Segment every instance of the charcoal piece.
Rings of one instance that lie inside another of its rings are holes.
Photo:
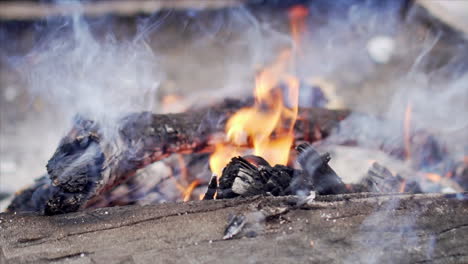
[[[215,175],[211,177],[207,190],[203,198],[203,200],[213,200],[215,196],[217,189],[217,175],[216,177]]]
[[[247,196],[260,194],[264,194],[264,185],[268,179],[264,178],[262,174],[260,173],[259,168],[252,164],[246,159],[242,157],[235,157],[230,162],[223,170],[219,183],[217,198],[220,199],[233,198],[239,196]]]
[[[418,193],[422,193],[422,190],[417,182],[407,180],[397,174],[395,175],[389,170],[385,167],[376,162],[374,162],[369,170],[367,174],[361,181],[361,182],[353,187],[355,192],[361,191],[362,192],[392,193],[401,192]]]
[[[239,196],[268,195],[278,196],[289,195],[314,191],[322,195],[347,193],[348,191],[341,179],[328,164],[330,157],[328,153],[321,155],[309,144],[302,144],[297,147],[299,154],[298,161],[304,170],[297,170],[287,166],[281,165],[276,165],[273,167],[261,157],[255,156],[234,157],[224,169],[220,179],[217,194],[217,199],[225,199],[234,198]]]
[[[458,162],[454,167],[453,171],[452,172],[451,171],[453,180],[461,186],[464,190],[468,190],[468,156],[467,154],[464,158],[465,160],[461,162]]]
[[[309,190],[313,190],[321,195],[339,194],[346,193],[347,191],[346,187],[342,180],[328,164],[331,158],[328,152],[321,155],[308,143],[303,143],[296,147],[299,154],[297,160],[304,171],[304,177],[297,177],[295,178],[291,188],[297,191],[305,191],[307,194]]]
[[[246,217],[242,215],[233,215],[235,216],[231,216],[227,226],[225,229],[223,239],[230,239],[232,238],[241,232],[246,223]]]
[[[0,192],[0,201],[1,201],[9,197],[11,194],[6,192]]]
[[[37,179],[36,179],[33,185],[26,189],[18,192],[10,204],[8,210],[14,211],[18,208],[21,208],[21,211],[28,212],[32,212],[43,211],[47,200],[44,199],[49,196],[48,192],[49,193],[52,187],[48,175],[45,175]],[[32,197],[37,197],[33,200]]]
[[[300,172],[286,166],[278,165],[271,167],[265,160],[260,157],[252,156],[245,156],[243,157],[237,157],[233,158],[223,171],[219,183],[217,194],[217,199],[226,199],[241,196],[266,195],[267,194],[277,196],[289,194],[289,186],[295,173],[300,173]],[[256,165],[253,164],[248,160],[257,161]]]
[[[120,119],[115,125],[116,131],[110,131],[106,130],[107,134],[102,134],[101,128],[94,122],[84,119],[75,120],[74,127],[61,141],[57,149],[47,166],[51,182],[44,185],[45,191],[37,192],[35,185],[18,194],[23,203],[14,203],[6,210],[11,211],[19,211],[32,210],[36,212],[48,214],[57,214],[76,211],[95,205],[97,200],[116,187],[135,175],[137,170],[175,153],[190,153],[212,151],[213,147],[224,137],[215,137],[216,134],[224,133],[225,123],[232,115],[240,109],[252,105],[253,100],[240,100],[226,99],[223,103],[213,106],[177,114],[155,114],[148,112],[130,114]],[[295,127],[295,137],[299,140],[315,141],[321,139],[332,131],[350,112],[346,110],[332,110],[316,108],[300,109]],[[47,201],[42,204],[30,200]],[[114,136],[106,137],[109,133]]]
[[[447,152],[443,145],[440,144],[433,135],[430,134],[426,131],[416,131],[411,137],[411,151],[410,151],[412,166],[418,170],[423,169],[430,170],[440,164],[447,156]]]

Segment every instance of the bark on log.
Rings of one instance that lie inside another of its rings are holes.
[[[43,177],[37,184],[18,195],[9,207],[9,211],[35,211],[50,215],[61,213],[73,212],[93,204],[97,197],[133,176],[137,170],[151,163],[162,159],[173,153],[185,153],[200,152],[225,139],[215,135],[224,132],[225,123],[230,116],[241,108],[253,104],[250,100],[243,101],[235,100],[226,100],[221,104],[213,107],[175,114],[153,114],[148,112],[131,114],[123,118],[116,127],[117,133],[104,132],[99,125],[87,120],[78,120],[75,126],[66,137],[62,139],[59,146],[47,165],[48,177]],[[316,108],[300,109],[295,128],[295,135],[297,140],[315,141],[327,136],[350,112],[346,110],[332,110]]]
[[[0,215],[0,263],[217,263],[312,263],[321,262],[332,263],[355,262],[376,263],[468,263],[468,208],[467,193],[450,195],[436,194],[407,194],[385,195],[363,194],[328,196],[319,196],[311,203],[301,204],[302,199],[295,197],[256,197],[245,199],[202,201],[174,204],[104,208],[48,217],[33,215],[4,213]],[[229,240],[222,239],[230,215],[254,216],[261,212],[274,212],[270,216],[244,227],[245,231]]]

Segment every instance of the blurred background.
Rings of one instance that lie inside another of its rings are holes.
[[[327,99],[326,107],[347,108],[401,121],[409,100],[412,106],[414,126],[430,130],[446,144],[450,154],[457,158],[467,155],[468,65],[468,1],[368,0],[216,0],[52,1],[2,0],[0,4],[0,199],[7,197],[45,173],[45,165],[76,114],[102,120],[130,111],[179,112],[193,106],[213,103],[227,97],[240,97],[252,94],[255,73],[273,60],[284,47],[295,45],[300,55],[295,63],[297,76],[302,80],[301,95],[313,93],[315,87],[320,87]],[[301,106],[309,106],[309,100],[300,100]],[[355,169],[348,164],[344,172]],[[300,35],[300,44],[294,39]]]

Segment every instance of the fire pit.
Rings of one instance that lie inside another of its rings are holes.
[[[25,76],[28,93],[49,99],[73,121],[46,164],[46,173],[30,185],[11,196],[5,213],[0,214],[1,242],[0,260],[8,262],[118,262],[141,263],[194,261],[208,263],[231,260],[235,256],[251,262],[437,262],[462,263],[468,261],[466,241],[468,168],[465,137],[468,130],[463,112],[468,102],[463,84],[467,64],[458,58],[468,55],[468,45],[462,34],[411,1],[384,3],[355,3],[339,7],[323,1],[270,1],[264,6],[254,2],[226,1],[215,6],[191,7],[189,2],[176,7],[161,6],[161,11],[148,4],[144,10],[131,8],[112,17],[115,25],[139,25],[130,37],[100,38],[94,10],[118,11],[124,3],[98,2],[81,6],[43,5],[53,25],[44,29],[51,36],[18,61],[19,76]],[[157,50],[171,50],[160,44],[174,36],[174,32],[197,32],[193,48],[210,52],[210,47],[201,49],[198,43],[207,39],[216,44],[232,42],[224,51],[234,52],[215,58],[236,69],[236,81],[213,78],[222,89],[197,89],[197,74],[207,69],[191,69],[188,83],[182,59],[172,70],[169,62],[157,65],[162,56]],[[237,59],[228,56],[240,51],[267,56],[237,70]],[[25,6],[20,19],[36,19],[41,15]],[[391,25],[375,28],[378,12],[392,21]],[[141,21],[127,21],[140,12],[155,13]],[[192,87],[190,91],[177,90],[185,81]],[[171,71],[185,76],[177,81],[171,80]],[[416,38],[423,38],[424,44],[413,43]],[[349,26],[346,32],[338,28],[344,25]],[[155,42],[154,32],[162,33]],[[449,54],[446,49],[458,47]],[[162,78],[163,68],[169,72]]]

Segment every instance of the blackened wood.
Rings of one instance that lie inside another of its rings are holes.
[[[379,193],[395,193],[399,192],[414,193],[422,193],[422,190],[418,182],[411,180],[405,179],[401,176],[397,174],[395,175],[388,169],[380,164],[376,162],[374,162],[364,178],[359,183],[352,186],[354,192],[362,192],[360,191]]]
[[[297,161],[301,166],[305,173],[306,177],[304,180],[298,181],[303,185],[291,188],[296,191],[309,185],[311,185],[309,189],[304,189],[308,194],[311,189],[319,194],[329,195],[332,194],[342,194],[348,192],[345,185],[341,179],[336,173],[328,164],[331,158],[329,153],[325,153],[321,155],[308,143],[303,143],[296,148],[299,153]],[[300,182],[308,182],[308,184],[303,184]]]
[[[351,194],[330,196],[318,196],[314,202],[297,207],[298,197],[260,197],[207,201],[197,201],[186,203],[104,208],[48,217],[32,215],[7,213],[0,214],[0,263],[140,263],[220,263],[243,263],[251,261],[265,263],[365,263],[372,259],[375,263],[468,263],[468,208],[467,193],[449,195],[438,194],[398,195]],[[259,210],[277,210],[289,208],[281,217],[259,221],[254,236],[246,237],[239,235],[230,240],[222,240],[230,215],[248,215]]]
[[[243,157],[234,157],[227,166],[223,169],[222,176],[219,181],[219,186],[217,190],[217,199],[228,199],[240,196],[244,197],[258,195],[266,195],[281,196],[293,194],[290,187],[295,177],[303,172],[286,166],[280,165],[271,166],[267,161],[257,156],[247,156]]]
[[[267,161],[260,157],[254,156],[235,157],[230,162],[223,170],[217,191],[217,199],[223,199],[235,198],[239,196],[268,195],[279,196],[301,194],[308,194],[312,191],[322,195],[343,194],[349,192],[342,180],[333,170],[328,164],[331,156],[327,153],[320,155],[309,143],[302,143],[297,148],[299,154],[297,160],[303,170],[294,169],[287,166],[279,165],[271,166]]]
[[[204,196],[203,195],[203,200],[213,200],[215,197],[217,189],[217,176],[214,175],[210,180],[210,181],[208,185],[207,190]]]
[[[47,164],[48,174],[51,182],[44,182],[20,193],[8,208],[9,211],[33,211],[51,215],[76,211],[89,206],[93,204],[99,196],[135,175],[137,170],[151,163],[162,159],[173,153],[191,153],[212,150],[214,145],[225,140],[223,135],[226,122],[232,114],[244,107],[252,105],[252,100],[239,100],[227,99],[222,103],[212,107],[175,114],[155,114],[148,112],[130,114],[122,119],[116,126],[117,133],[112,133],[99,127],[100,125],[88,120],[78,119],[75,126],[66,137],[62,139],[57,150]],[[351,113],[347,110],[333,110],[314,108],[300,110],[295,129],[296,140],[314,141],[321,139],[331,133],[341,120],[347,117]],[[38,199],[48,201],[35,207],[22,205],[37,204],[36,201],[26,202],[25,201]]]

